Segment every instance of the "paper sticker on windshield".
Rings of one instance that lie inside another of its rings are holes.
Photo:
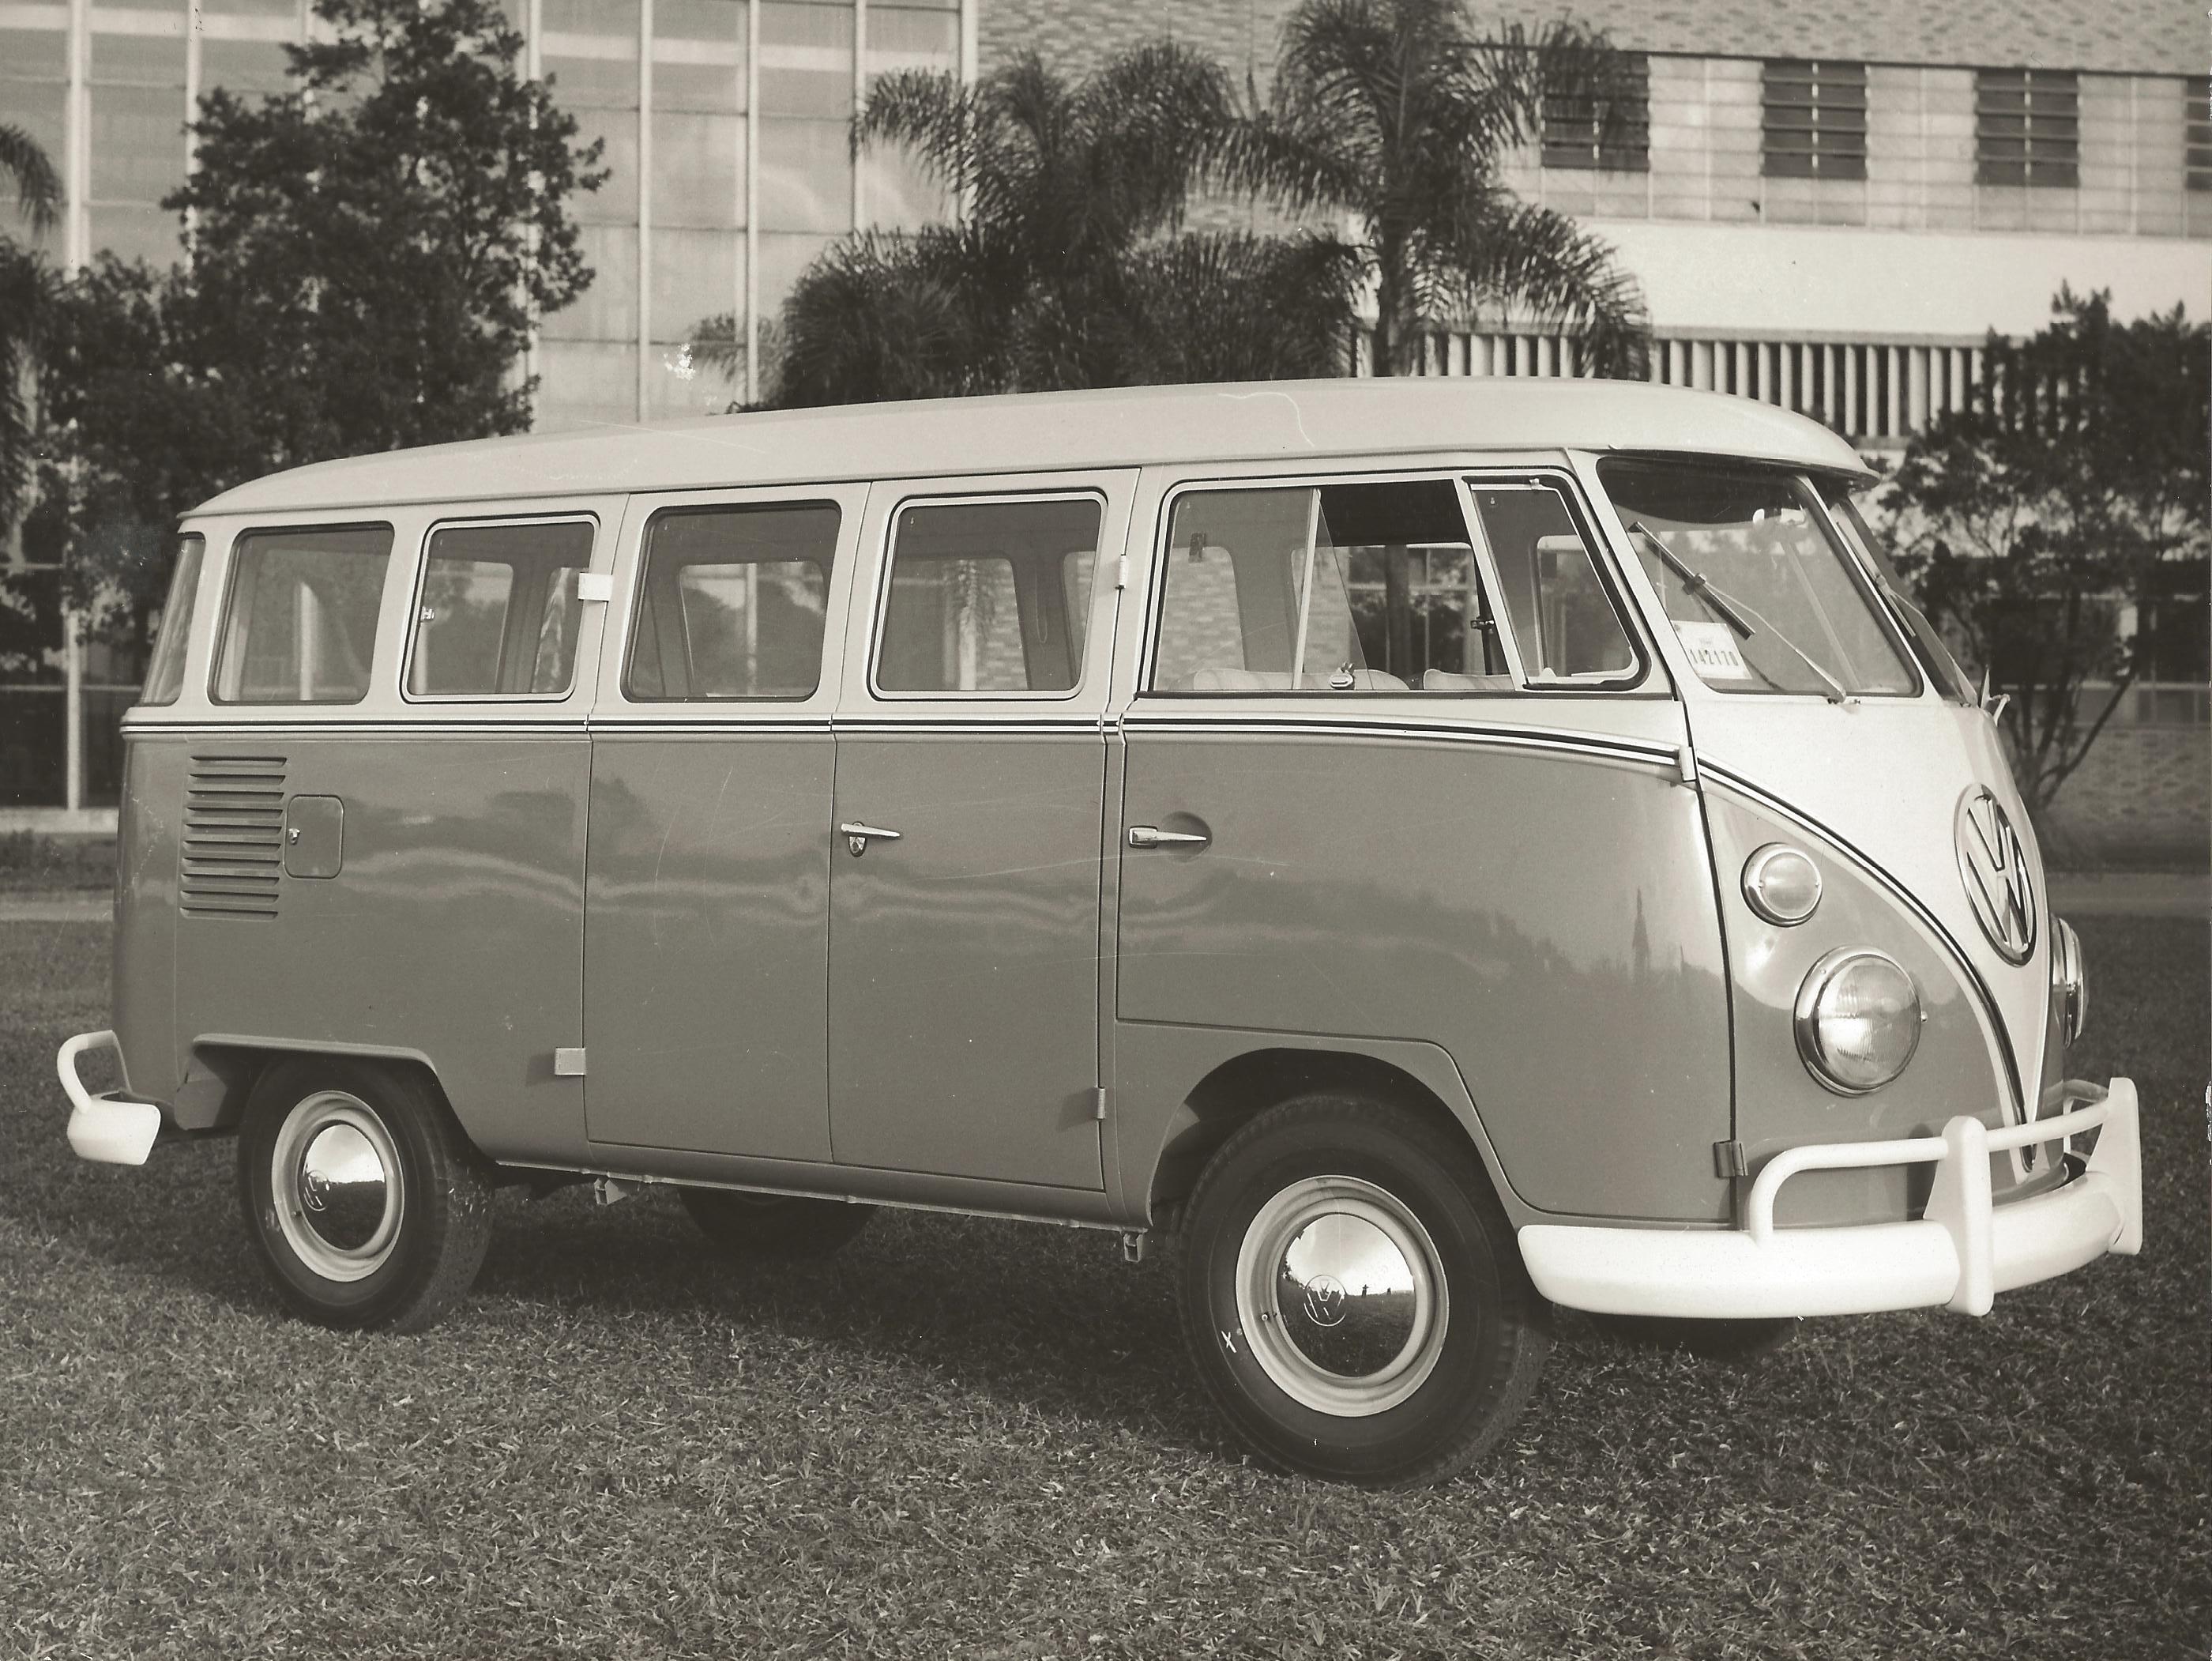
[[[1676,621],[1674,627],[1696,670],[1705,681],[1753,679],[1752,672],[1738,653],[1735,637],[1727,625],[1716,622]]]

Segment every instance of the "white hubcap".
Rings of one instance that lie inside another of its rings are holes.
[[[1427,1231],[1404,1202],[1375,1183],[1342,1175],[1304,1178],[1273,1196],[1255,1215],[1241,1243],[1235,1279],[1238,1317],[1254,1357],[1273,1383],[1302,1406],[1335,1416],[1364,1417],[1384,1412],[1413,1396],[1431,1374],[1442,1351],[1449,1320],[1449,1293],[1440,1260]]]
[[[402,1170],[395,1142],[381,1119],[361,1099],[341,1092],[324,1092],[305,1098],[290,1110],[276,1139],[271,1158],[271,1200],[280,1232],[293,1252],[311,1272],[332,1281],[356,1282],[373,1274],[388,1260],[397,1243],[404,1201]]]

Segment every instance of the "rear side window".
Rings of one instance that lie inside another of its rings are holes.
[[[897,515],[875,681],[878,691],[919,693],[1061,693],[1075,690],[1082,678],[1085,633],[1103,508],[1097,497],[937,503],[906,507]]]
[[[407,691],[413,697],[562,697],[572,685],[580,612],[576,577],[590,563],[595,526],[589,520],[443,526],[433,533],[427,549],[410,642]]]
[[[624,682],[625,694],[631,701],[804,700],[820,684],[827,604],[841,516],[834,502],[663,510],[647,526],[639,607]]]
[[[1508,690],[1513,685],[1453,482],[1433,479],[1190,492],[1178,498],[1171,520],[1151,690],[1167,692],[1372,691]]]
[[[242,534],[236,544],[215,683],[216,700],[222,703],[289,704],[359,703],[368,691],[381,595],[392,541],[390,526],[255,531]]]
[[[187,644],[204,553],[204,538],[194,532],[180,538],[177,562],[167,599],[161,611],[155,649],[140,703],[149,705],[173,704],[180,694],[184,678]]]

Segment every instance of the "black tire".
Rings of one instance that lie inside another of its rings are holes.
[[[1184,1333],[1205,1390],[1246,1445],[1273,1468],[1372,1487],[1408,1487],[1443,1481],[1468,1465],[1504,1433],[1531,1396],[1549,1345],[1550,1305],[1534,1289],[1480,1162],[1464,1138],[1395,1104],[1336,1094],[1311,1094],[1270,1109],[1234,1134],[1206,1165],[1187,1207],[1180,1276]],[[1358,1294],[1310,1255],[1291,1279],[1293,1257],[1333,1249],[1382,1276],[1381,1294],[1363,1283]]]
[[[1794,1337],[1802,1322],[1794,1317],[1707,1319],[1595,1314],[1589,1317],[1603,1335],[1639,1347],[1680,1351],[1705,1360],[1747,1363],[1780,1349]]]
[[[337,1329],[422,1330],[469,1291],[483,1260],[490,1233],[490,1174],[434,1085],[417,1073],[345,1057],[302,1057],[270,1067],[255,1085],[244,1112],[238,1144],[240,1197],[248,1233],[282,1300],[301,1318]],[[395,1166],[398,1182],[364,1183],[363,1149],[378,1170]]]
[[[718,1246],[735,1255],[787,1259],[827,1256],[844,1246],[866,1227],[877,1208],[861,1203],[726,1189],[684,1187],[678,1189],[683,1204],[701,1231]]]

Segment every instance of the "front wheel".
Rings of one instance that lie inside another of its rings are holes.
[[[1182,1287],[1185,1333],[1207,1391],[1249,1447],[1275,1467],[1378,1488],[1441,1482],[1465,1467],[1505,1432],[1532,1392],[1548,1346],[1549,1307],[1532,1287],[1480,1164],[1465,1141],[1392,1104],[1317,1094],[1272,1108],[1229,1139],[1203,1171],[1188,1206]]]
[[[485,1170],[434,1086],[417,1074],[348,1058],[304,1058],[277,1063],[257,1082],[245,1110],[238,1142],[240,1197],[248,1232],[281,1298],[294,1312],[315,1323],[342,1329],[419,1330],[429,1325],[471,1286],[488,1248],[490,1224],[489,1183]]]

